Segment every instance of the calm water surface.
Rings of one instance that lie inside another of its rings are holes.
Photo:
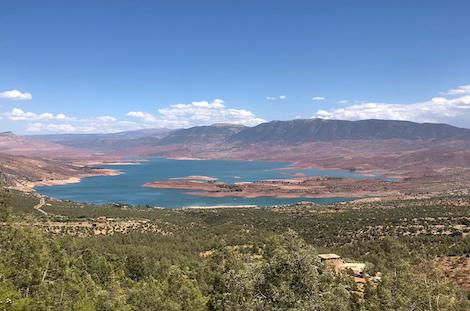
[[[291,173],[302,173],[308,176],[322,176],[360,178],[364,178],[364,176],[347,171],[336,170],[294,169],[289,168],[289,163],[277,162],[246,161],[204,160],[177,160],[157,158],[152,158],[140,165],[115,165],[107,167],[120,170],[124,174],[117,176],[99,176],[82,179],[81,183],[65,185],[44,187],[35,187],[38,192],[53,198],[100,204],[114,202],[118,202],[137,205],[146,205],[171,208],[195,206],[236,205],[253,205],[264,206],[293,203],[301,201],[308,201],[318,203],[327,203],[348,201],[344,198],[312,199],[301,198],[291,199],[282,199],[266,197],[258,198],[238,198],[234,197],[220,198],[209,198],[192,196],[185,194],[188,190],[148,188],[141,186],[148,182],[166,180],[172,178],[194,175],[200,175],[218,178],[219,181],[231,183],[245,181],[253,181],[267,179],[291,178]]]

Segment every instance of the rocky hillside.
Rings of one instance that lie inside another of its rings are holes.
[[[14,155],[18,155],[35,157],[56,158],[77,158],[89,155],[89,151],[74,147],[73,147],[38,139],[24,136],[17,135],[11,132],[0,133],[0,153],[4,153]]]
[[[73,176],[78,176],[86,174],[91,174],[95,171],[90,168],[68,164],[60,161],[42,159],[38,158],[31,158],[20,156],[16,156],[4,154],[0,154],[0,173],[7,178],[9,184],[13,185],[18,182],[37,182],[45,180],[61,180],[69,178]]]

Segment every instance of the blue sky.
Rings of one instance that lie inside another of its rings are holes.
[[[40,1],[2,0],[0,6],[0,131],[12,130],[19,133],[86,132],[108,132],[148,127],[182,127],[219,122],[229,122],[253,125],[265,120],[319,117],[345,119],[380,118],[449,123],[470,128],[470,1],[407,1],[180,1]]]

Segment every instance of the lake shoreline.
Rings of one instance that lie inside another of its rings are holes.
[[[357,193],[343,192],[325,193],[317,191],[307,193],[279,193],[271,191],[258,191],[247,193],[212,193],[213,187],[241,187],[257,185],[262,185],[267,182],[276,183],[292,183],[301,182],[300,178],[316,178],[323,181],[326,177],[305,177],[306,174],[331,174],[338,176],[342,171],[330,172],[326,170],[319,171],[297,172],[291,168],[290,163],[283,162],[263,161],[203,160],[177,160],[159,157],[138,160],[140,165],[127,165],[128,161],[122,161],[114,163],[103,163],[104,169],[95,168],[95,174],[83,176],[75,176],[70,179],[41,182],[34,185],[39,193],[59,199],[101,204],[112,202],[120,202],[125,204],[159,206],[183,208],[189,206],[215,207],[226,206],[266,206],[290,204],[294,204],[304,199],[311,199],[314,204],[317,200],[321,202],[339,202],[368,196],[368,193]],[[145,182],[158,177],[168,186],[155,187],[154,182]],[[95,179],[86,177],[113,176],[125,174],[126,177],[107,179]],[[194,193],[178,190],[193,190],[193,185],[197,185],[197,191],[206,190],[201,193]],[[113,166],[119,169],[122,164],[122,171],[117,172]],[[53,187],[59,185],[70,185],[70,187]],[[344,171],[346,176],[350,177],[351,172]],[[331,180],[338,180],[338,177],[332,177]],[[180,183],[181,187],[174,186]],[[357,174],[359,181],[361,176]],[[147,192],[144,188],[149,188]],[[154,190],[150,188],[160,188]]]
[[[118,176],[124,174],[121,171],[113,169],[95,168],[92,173],[82,174],[61,179],[48,179],[37,181],[22,181],[17,183],[14,188],[21,191],[26,192],[34,192],[36,187],[49,187],[65,185],[81,183],[84,178],[98,177],[101,176]]]

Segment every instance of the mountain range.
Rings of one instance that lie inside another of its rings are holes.
[[[57,160],[64,164],[88,165],[97,163],[116,162],[137,156],[153,156],[179,158],[281,161],[291,162],[300,167],[314,167],[346,169],[405,177],[435,174],[444,170],[466,167],[470,167],[470,129],[460,128],[444,124],[422,123],[387,120],[368,120],[354,121],[311,119],[301,119],[286,121],[275,121],[264,123],[251,127],[229,124],[218,124],[173,130],[167,129],[148,129],[108,134],[71,134],[20,136],[9,132],[0,134],[0,153],[25,157]],[[35,166],[38,162],[21,160],[14,162],[8,157],[9,163],[16,163],[20,166],[28,162]],[[48,163],[48,168],[52,167],[54,163]]]
[[[314,119],[298,119],[300,120],[282,121],[274,121],[266,123],[250,128],[245,128],[229,138],[228,140],[243,143],[262,143],[267,142],[287,144],[321,141],[352,140],[393,139],[420,140],[461,139],[470,139],[470,129],[459,128],[444,124],[418,123],[405,121],[383,120],[368,120],[352,121],[336,120]]]
[[[313,119],[299,119],[297,120],[268,122],[252,127],[229,124],[216,124],[208,126],[198,126],[185,129],[172,130],[166,129],[150,129],[108,134],[67,134],[30,136],[33,138],[72,147],[104,152],[115,151],[146,146],[163,146],[185,144],[221,144],[232,143],[243,145],[256,143],[289,145],[313,142],[329,142],[343,140],[387,140],[391,139],[410,140],[470,140],[470,129],[460,128],[445,124],[423,123],[389,120],[364,120],[356,121]]]

